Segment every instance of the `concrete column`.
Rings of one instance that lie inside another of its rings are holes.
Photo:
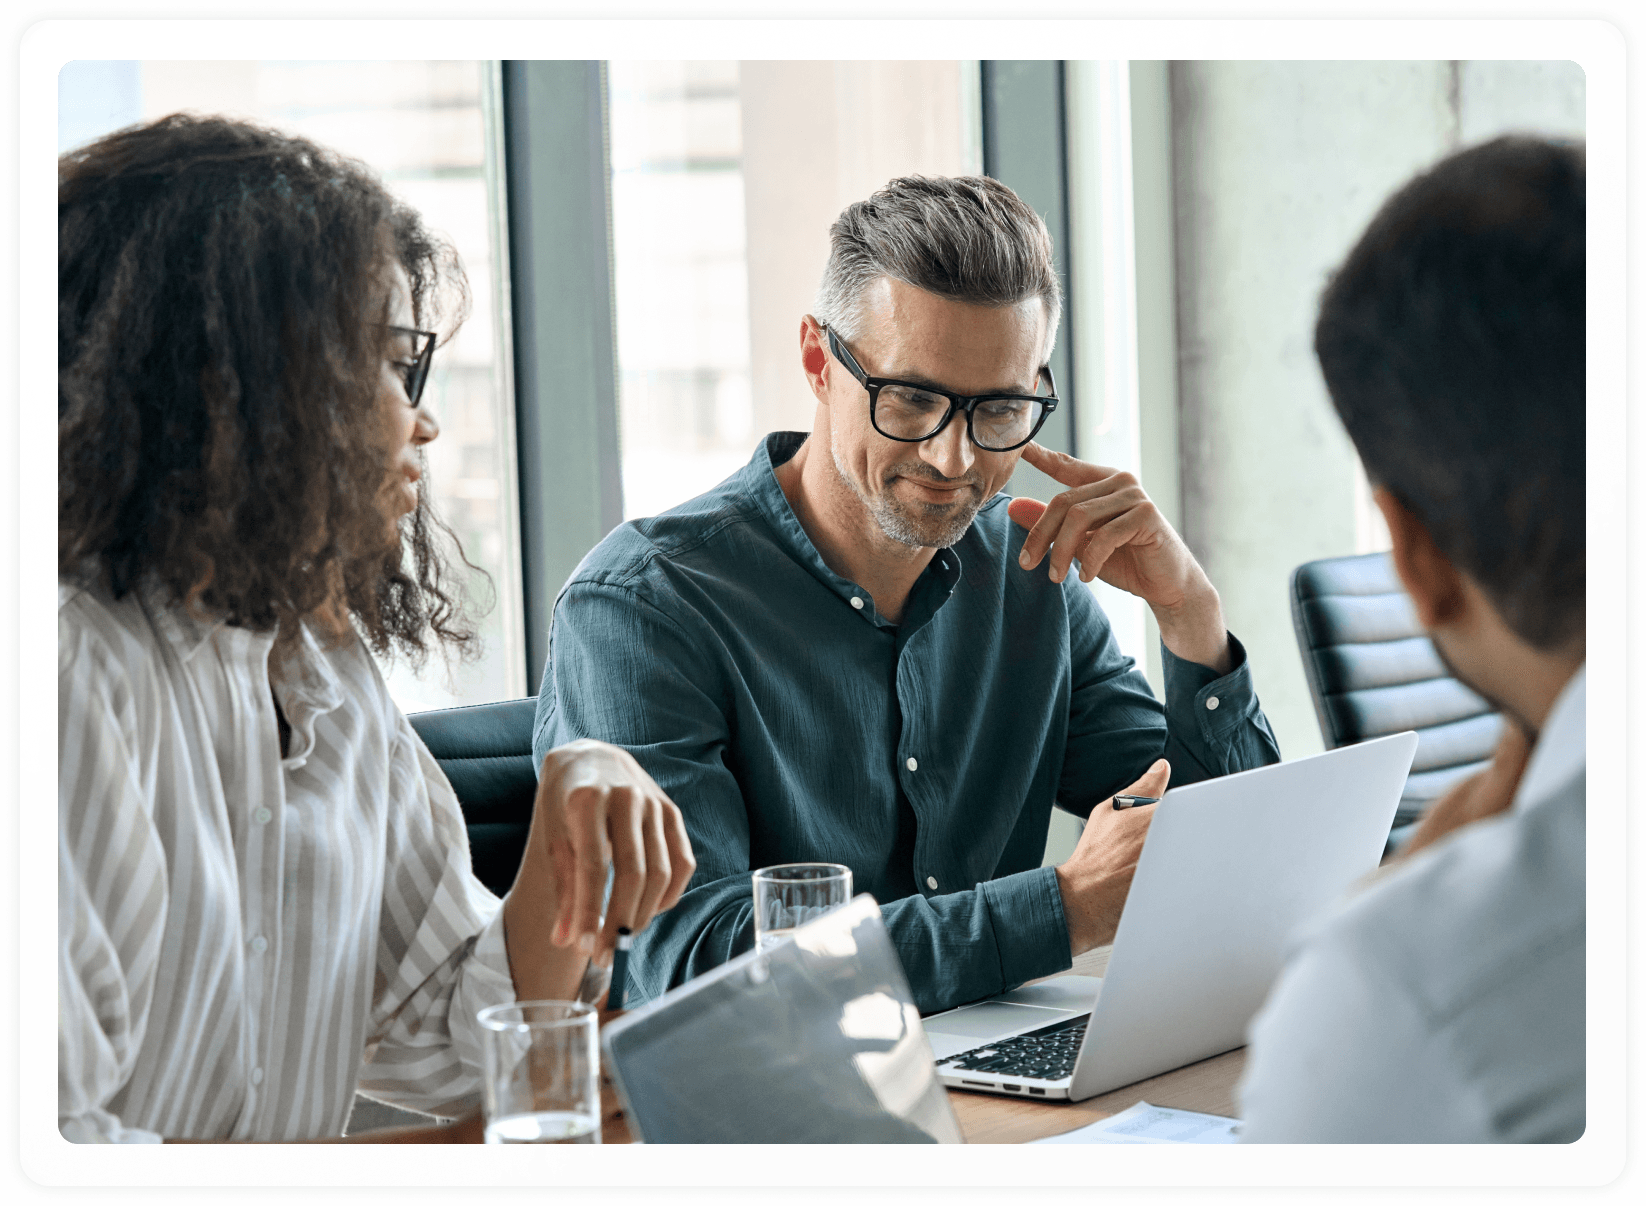
[[[1230,628],[1247,646],[1260,696],[1288,759],[1320,750],[1321,742],[1292,632],[1287,585],[1291,570],[1303,561],[1388,547],[1356,458],[1329,405],[1312,351],[1312,329],[1320,291],[1382,202],[1411,176],[1454,149],[1512,131],[1582,136],[1584,107],[1583,72],[1570,62],[1185,62],[1172,64],[1170,93],[1177,299],[1181,531],[1220,591]]]
[[[1510,131],[1582,138],[1585,130],[1585,81],[1582,69],[1571,61],[1512,61],[1488,60],[1456,62],[1456,126],[1460,145],[1470,145]]]
[[[1450,98],[1453,73],[1445,62],[1219,62],[1174,63],[1171,74],[1177,255],[1182,532],[1222,595],[1229,628],[1246,644],[1259,694],[1288,759],[1320,750],[1321,740],[1292,633],[1287,576],[1301,561],[1356,552],[1356,457],[1327,400],[1311,348],[1314,311],[1327,277],[1390,191],[1449,149],[1454,123]]]

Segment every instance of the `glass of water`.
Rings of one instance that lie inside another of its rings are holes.
[[[753,873],[754,923],[757,950],[765,950],[784,940],[796,928],[834,908],[848,903],[852,894],[852,872],[847,866],[829,863],[792,863],[759,869]]]
[[[503,1144],[600,1143],[598,1016],[592,1005],[562,1001],[529,1001],[486,1008],[477,1014],[483,1033],[485,1142]]]

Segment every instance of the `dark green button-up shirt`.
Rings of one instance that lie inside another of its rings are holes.
[[[681,809],[699,866],[682,900],[638,936],[630,965],[631,1002],[653,997],[753,946],[751,869],[794,861],[836,861],[853,869],[854,891],[874,893],[923,1012],[977,999],[1070,966],[1069,939],[1053,868],[1041,866],[1053,803],[1082,817],[1165,755],[1176,785],[1277,761],[1278,749],[1251,687],[1243,650],[1234,642],[1236,667],[1225,676],[1165,653],[1166,708],[1114,642],[1106,616],[1076,574],[1059,584],[1016,565],[1025,532],[1007,518],[1004,495],[989,501],[956,546],[938,552],[912,591],[901,624],[880,617],[867,590],[829,570],[798,522],[773,473],[806,438],[798,432],[768,436],[747,466],[708,493],[657,517],[622,524],[584,559],[557,599],[533,739],[537,762],[552,746],[587,736],[627,747]]]

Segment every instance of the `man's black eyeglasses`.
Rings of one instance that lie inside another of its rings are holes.
[[[432,354],[437,338],[435,333],[392,325],[387,328],[392,334],[412,337],[414,350],[410,363],[397,360],[396,365],[401,371],[406,396],[412,408],[417,408],[420,404],[421,396],[428,377]]]
[[[1014,450],[1030,442],[1058,403],[1053,376],[1049,367],[1039,369],[1049,393],[1030,395],[996,394],[967,396],[924,385],[867,375],[832,329],[823,324],[831,353],[868,392],[872,426],[885,437],[902,442],[922,442],[941,433],[957,412],[965,412],[969,439],[982,450],[1000,452]]]

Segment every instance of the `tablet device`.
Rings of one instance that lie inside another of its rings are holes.
[[[776,947],[742,955],[608,1024],[602,1038],[605,1065],[617,1085],[634,1138],[651,1143],[963,1142],[960,1130],[939,1080],[916,1006],[873,897],[866,894],[805,925]]]

